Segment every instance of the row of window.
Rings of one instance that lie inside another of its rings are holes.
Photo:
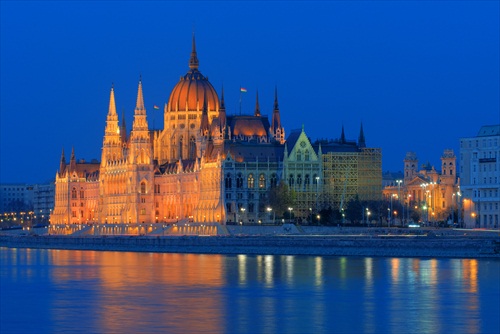
[[[498,190],[496,189],[493,190],[491,189],[487,190],[474,190],[474,197],[479,197],[483,196],[483,198],[492,197],[498,197]]]
[[[488,178],[484,177],[483,180],[482,184],[497,184],[498,182],[498,178],[496,177],[495,176],[493,180],[493,178],[491,177]],[[476,179],[474,176],[472,184],[476,184]],[[489,181],[489,182],[486,181],[490,180]],[[494,182],[492,181],[494,180]]]
[[[267,189],[267,182],[265,174],[261,173],[258,177],[258,189]],[[250,173],[246,179],[247,184],[247,188],[251,189],[255,188],[255,182],[256,180],[253,173]],[[231,174],[227,172],[225,179],[225,189],[232,189],[233,185],[233,179]],[[243,173],[238,173],[236,177],[236,188],[239,189],[243,188],[244,182]],[[270,187],[273,188],[277,186],[277,174],[273,173],[270,179]]]
[[[310,174],[305,174],[304,179],[302,179],[302,174],[297,174],[296,179],[294,174],[290,174],[288,180],[289,187],[293,187],[296,182],[297,186],[301,186],[303,181],[306,186],[311,184]],[[312,178],[312,181],[313,185],[317,185],[319,180],[319,177],[315,173]]]

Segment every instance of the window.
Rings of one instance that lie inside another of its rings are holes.
[[[196,141],[194,136],[193,135],[190,139],[189,146],[189,159],[195,159],[196,157]]]
[[[253,213],[254,211],[254,203],[249,203],[248,206],[248,212]]]
[[[298,150],[296,154],[296,159],[297,161],[301,161],[302,159],[302,154],[300,150]]]
[[[77,192],[76,188],[72,188],[71,197],[72,199],[76,199],[77,197]]]
[[[299,187],[302,183],[302,178],[301,174],[298,174],[297,177],[297,185],[299,185]]]
[[[250,174],[248,175],[247,184],[248,182],[247,187],[250,188],[254,188],[254,179],[253,174]]]
[[[259,189],[265,189],[266,187],[266,179],[264,174],[260,174],[259,179]]]
[[[310,154],[308,150],[306,150],[305,153],[305,161],[309,161],[310,159]]]
[[[143,182],[141,182],[140,187],[140,192],[141,194],[145,194],[146,192],[146,184],[143,180]]]
[[[83,199],[84,197],[84,192],[83,188],[81,188],[80,193],[80,198]]]
[[[141,215],[145,215],[146,213],[146,212],[145,208],[141,208],[140,213]]]
[[[226,203],[226,209],[227,213],[231,213],[232,211],[232,209],[231,211],[232,207],[231,203]]]
[[[230,200],[231,198],[231,193],[226,193],[225,195],[226,199]]]
[[[294,176],[295,175],[291,174],[289,176],[289,187],[293,187],[294,183]]]
[[[316,185],[317,184],[319,179],[315,173],[313,176],[313,184]]]
[[[241,173],[238,173],[236,181],[236,187],[238,188],[242,188],[243,186],[243,178]]]
[[[271,176],[270,184],[271,188],[275,188],[277,185],[277,176],[274,172]]]
[[[226,176],[225,181],[225,188],[227,189],[231,189],[232,187],[232,181],[231,174],[228,173]]]

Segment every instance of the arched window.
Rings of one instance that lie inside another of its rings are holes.
[[[190,139],[189,144],[189,159],[195,159],[196,157],[196,141],[194,136],[193,135]]]
[[[271,188],[275,188],[277,185],[277,176],[274,172],[271,176],[270,183]]]
[[[310,159],[310,154],[308,150],[306,150],[305,153],[305,161],[309,161]]]
[[[289,187],[293,187],[294,185],[294,175],[292,174],[290,174],[289,179]]]
[[[302,159],[302,153],[299,149],[296,153],[296,159],[297,161],[301,161]]]
[[[317,174],[314,174],[313,177],[313,183],[315,186],[318,182],[318,179]]]
[[[226,176],[225,181],[225,188],[227,189],[231,189],[232,187],[232,180],[231,175],[229,172]]]
[[[83,199],[84,197],[84,190],[82,187],[80,190],[80,198]]]
[[[241,173],[238,173],[236,181],[237,182],[236,185],[237,188],[242,188],[243,186],[243,178]]]
[[[307,174],[305,175],[304,184],[305,186],[309,186],[310,184],[310,178],[309,174]]]
[[[247,181],[248,185],[247,184],[248,188],[254,188],[254,178],[253,174],[249,174],[248,177]]]
[[[141,194],[145,194],[146,192],[146,182],[142,181],[144,182],[141,182],[140,187],[140,192]]]
[[[76,188],[72,188],[71,197],[72,199],[76,199],[77,197],[77,192]]]
[[[299,185],[299,187],[302,183],[302,178],[301,174],[298,174],[297,177],[297,185]]]
[[[182,159],[183,157],[183,138],[181,135],[179,138],[179,159]]]
[[[264,174],[260,174],[259,179],[259,189],[265,189],[266,187],[266,179]]]

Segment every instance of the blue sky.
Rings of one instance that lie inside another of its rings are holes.
[[[144,95],[150,127],[162,128],[162,114],[152,106],[166,103],[171,90],[188,68],[192,34],[195,30],[200,69],[218,91],[224,86],[227,113],[239,113],[239,86],[247,88],[242,105],[243,113],[252,113],[257,89],[262,113],[272,113],[274,86],[278,87],[281,115],[287,133],[303,125],[310,138],[338,138],[343,124],[348,139],[356,140],[362,121],[368,146],[383,148],[383,170],[402,171],[402,161],[407,151],[416,151],[421,163],[429,161],[439,169],[442,151],[450,147],[458,154],[460,137],[475,136],[481,125],[500,124],[499,89],[499,1],[307,1],[253,2],[67,1],[0,1],[0,47],[0,183],[44,182],[53,178],[58,168],[62,149],[68,159],[73,146],[78,159],[99,159],[109,99],[109,91],[113,82],[118,112],[125,111],[127,126],[131,127],[139,76],[142,75]]]

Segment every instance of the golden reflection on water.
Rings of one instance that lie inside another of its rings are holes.
[[[153,325],[165,333],[235,332],[297,332],[296,328],[302,326],[324,332],[329,330],[348,331],[353,326],[361,332],[375,332],[383,328],[395,333],[402,333],[410,330],[426,333],[447,331],[458,328],[468,333],[481,332],[479,279],[480,263],[474,259],[367,258],[248,255],[227,256],[215,255],[46,250],[25,250],[9,249],[8,270],[14,280],[25,278],[29,281],[40,276],[40,270],[45,270],[51,277],[50,306],[51,320],[59,324],[81,319],[82,309],[89,313],[93,322],[90,328],[104,333],[143,332],[145,327]],[[358,313],[364,320],[352,324],[343,314],[353,315]],[[444,323],[441,318],[446,313],[456,324]],[[67,291],[72,291],[72,297],[67,297]],[[82,297],[75,301],[74,294]],[[75,294],[74,289],[84,289]]]

